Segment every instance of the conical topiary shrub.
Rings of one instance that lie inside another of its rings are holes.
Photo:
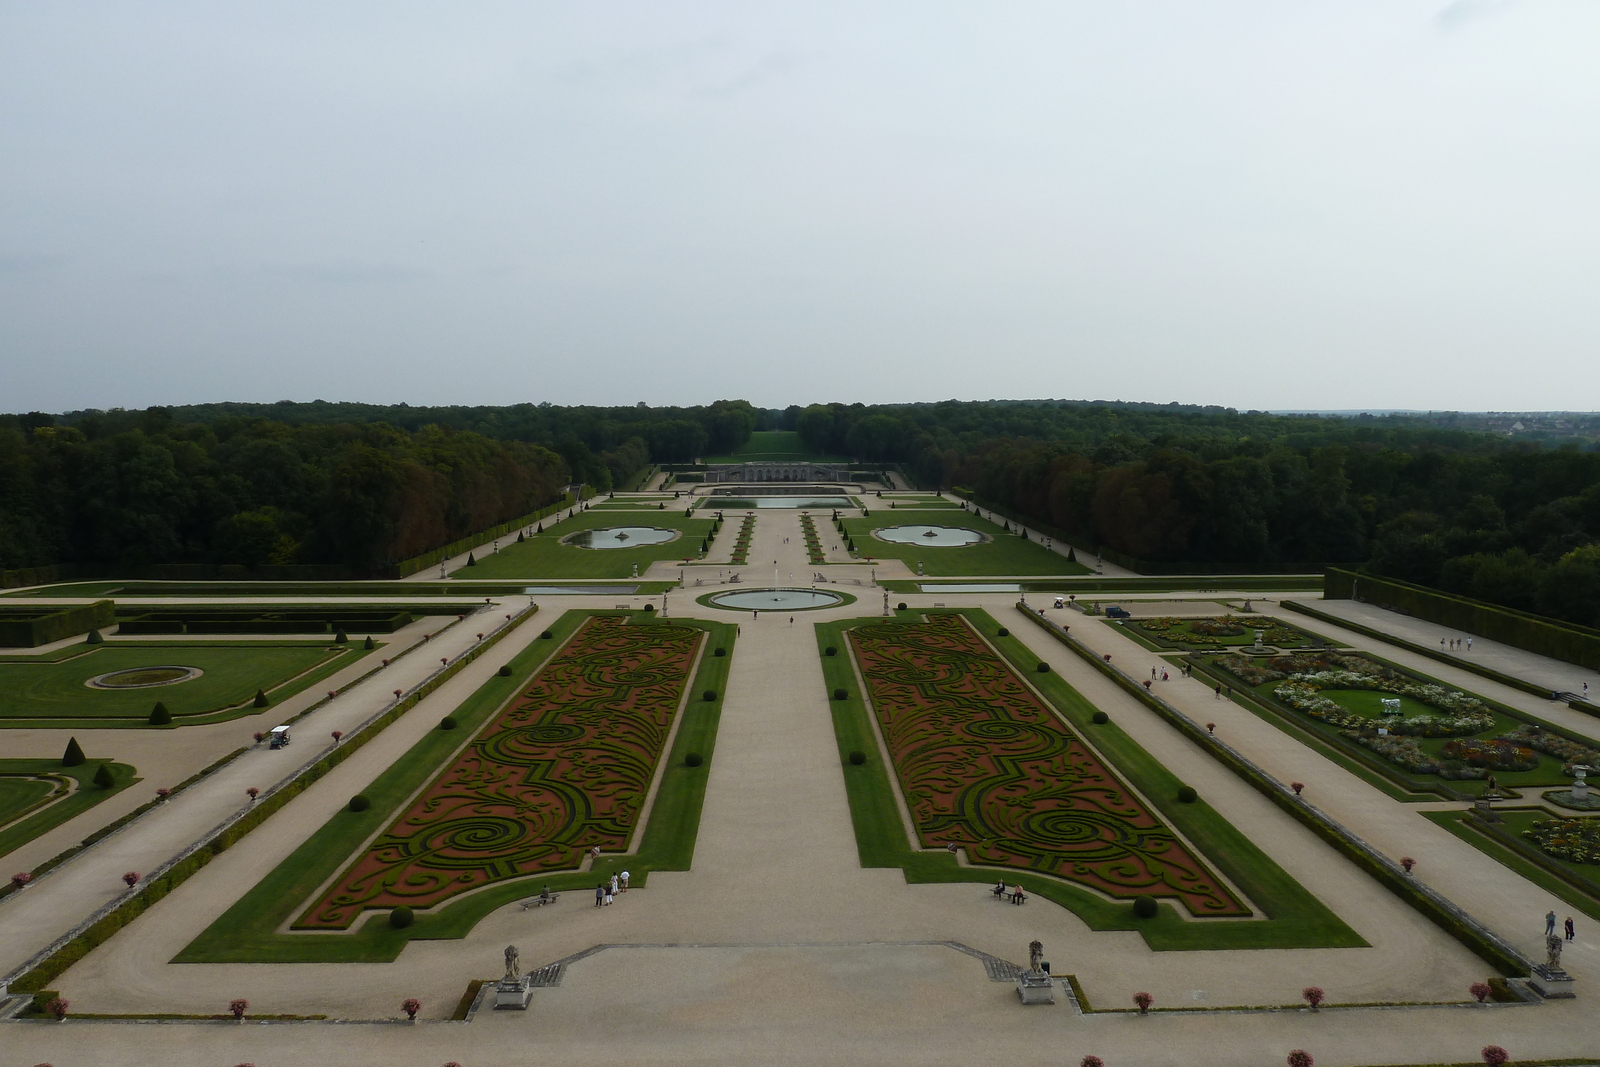
[[[525,540],[525,532],[519,531],[517,542],[522,544]]]
[[[78,766],[86,763],[86,757],[78,741],[73,736],[69,741],[62,758],[62,765],[68,767]]]
[[[98,629],[91,629],[88,633],[86,639],[86,644],[94,645],[104,643],[104,638]]]
[[[472,552],[469,551],[469,555],[465,565],[470,567],[476,565],[475,557]]]
[[[1077,559],[1075,553],[1075,548],[1069,545],[1069,550],[1066,561],[1076,563]]]
[[[253,700],[253,707],[262,708],[268,707],[270,703],[263,690],[258,689]]]
[[[347,644],[349,640],[348,635],[345,631],[341,630],[336,633],[335,639],[335,643],[340,644]]]
[[[363,646],[365,650],[372,650],[376,647],[374,639],[369,635],[365,640]]]
[[[158,726],[167,725],[172,722],[172,715],[163,702],[157,700],[148,718],[148,724]]]
[[[102,762],[99,766],[93,778],[93,784],[97,787],[103,789],[110,789],[115,783],[114,777],[106,764]]]
[[[536,534],[542,533],[542,522],[536,526]]]

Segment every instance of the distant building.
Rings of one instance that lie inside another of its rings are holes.
[[[837,482],[852,481],[849,466],[801,463],[751,462],[736,464],[720,464],[709,466],[705,474],[705,482],[710,483]]]

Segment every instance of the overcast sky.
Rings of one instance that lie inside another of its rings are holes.
[[[423,403],[694,403],[739,396],[760,404],[1045,396],[1209,403],[1264,408],[1596,409],[1600,396],[1600,0],[1100,0],[1039,3],[639,3],[15,2],[0,3],[0,411],[53,410],[219,400],[336,399]]]

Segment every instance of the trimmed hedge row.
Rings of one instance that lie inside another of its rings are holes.
[[[0,570],[0,588],[13,588],[56,583],[66,579],[72,568],[62,565],[49,565],[40,567]]]
[[[348,757],[536,613],[539,607],[532,603],[507,624],[465,652],[460,657],[377,718],[345,739],[297,776],[262,797],[236,819],[214,832],[165,870],[146,881],[135,894],[119,904],[8,984],[13,992],[30,992],[40,990],[238,841]]]
[[[1529,975],[1530,963],[1519,951],[1439,894],[1418,883],[1399,866],[1289,790],[1214,735],[1153,694],[1046,619],[1019,603],[1019,611],[1141,702],[1290,815],[1507,977]]]
[[[1324,599],[1351,599],[1399,610],[1410,615],[1573,664],[1600,670],[1600,631],[1389,578],[1384,578],[1339,568],[1327,568]]]
[[[92,604],[24,612],[20,611],[10,618],[7,613],[0,613],[0,647],[35,647],[87,632],[91,629],[108,628],[115,620],[114,601],[100,600]]]
[[[564,495],[561,501],[512,521],[495,526],[460,539],[431,552],[401,561],[393,567],[394,577],[403,578],[439,563],[444,560],[506,535],[576,503],[570,493]]]

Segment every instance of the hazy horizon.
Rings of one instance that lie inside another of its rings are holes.
[[[1600,5],[1590,0],[1178,4],[820,5],[762,10],[726,3],[592,5],[383,3],[181,3],[11,6],[0,14],[0,408],[21,412],[356,395],[376,404],[692,404],[735,395],[767,407],[842,399],[891,404],[977,396],[1100,396],[1275,411],[1571,412],[1600,387],[1600,121]]]

